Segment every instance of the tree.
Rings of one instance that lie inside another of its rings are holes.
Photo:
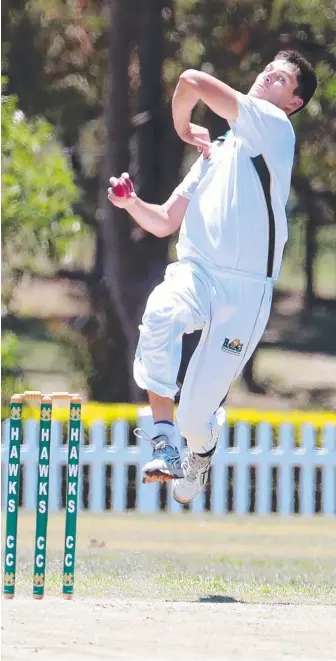
[[[24,275],[51,272],[59,262],[61,256],[67,253],[81,228],[81,219],[73,213],[73,205],[78,198],[78,191],[74,185],[72,170],[55,138],[53,127],[42,118],[28,121],[18,106],[17,99],[13,96],[3,96],[1,97],[2,161],[2,197],[1,201],[2,215],[2,291],[3,303],[10,312],[13,292]]]

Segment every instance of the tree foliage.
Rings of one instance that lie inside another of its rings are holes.
[[[29,121],[18,107],[17,99],[13,96],[2,96],[1,104],[2,112],[1,122],[2,134],[2,231],[3,301],[6,306],[10,305],[13,288],[24,274],[34,274],[47,272],[60,263],[71,247],[71,242],[81,226],[80,217],[73,213],[72,206],[78,197],[78,191],[73,181],[73,173],[63,153],[62,147],[56,140],[52,126],[42,118]]]
[[[24,373],[21,364],[21,355],[19,341],[14,332],[7,331],[2,333],[1,342],[1,421],[9,417],[9,406],[12,395],[17,392],[23,392],[30,388],[24,378]]]

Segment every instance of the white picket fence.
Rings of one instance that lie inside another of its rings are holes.
[[[257,427],[254,447],[251,447],[251,429],[247,423],[236,423],[234,431],[234,445],[230,447],[228,426],[224,427],[212,465],[210,487],[194,500],[190,508],[194,512],[202,512],[206,509],[219,515],[230,511],[242,515],[251,511],[261,515],[272,513],[272,500],[276,492],[277,512],[282,515],[292,514],[295,510],[294,502],[298,503],[296,509],[300,514],[311,515],[317,511],[325,515],[336,515],[336,424],[326,425],[322,431],[322,447],[316,447],[317,430],[309,424],[302,425],[300,447],[295,447],[293,426],[287,423],[281,424],[278,443],[274,448],[272,429],[268,423],[260,423]],[[163,508],[171,512],[181,512],[183,508],[172,497],[170,485],[166,489],[158,484],[143,485],[141,481],[141,467],[151,456],[151,445],[145,440],[131,440],[136,445],[129,445],[130,431],[127,423],[121,420],[109,427],[98,421],[93,423],[89,429],[89,443],[84,444],[84,431],[82,427],[79,481],[79,510],[86,508],[93,512],[104,512],[107,506],[116,512],[124,512],[127,508],[129,490],[133,488],[133,501],[138,512],[153,513]],[[22,506],[29,511],[35,509],[36,502],[38,442],[38,423],[32,419],[24,422],[24,440],[21,451],[21,461],[23,472]],[[68,446],[63,443],[63,427],[61,423],[52,421],[49,497],[49,507],[51,511],[60,509],[62,505],[62,467],[66,466]],[[2,505],[6,505],[9,430],[9,421],[3,424],[2,467]],[[154,432],[149,408],[139,409],[138,426],[150,435]],[[111,504],[107,505],[106,490],[109,480],[106,469],[112,465]],[[128,466],[136,466],[134,483],[129,484]],[[294,470],[297,466],[301,470],[299,479],[294,480]],[[274,488],[274,468],[277,478]],[[181,452],[185,446],[181,440]],[[162,502],[162,488],[165,495]]]

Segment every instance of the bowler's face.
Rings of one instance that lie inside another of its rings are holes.
[[[303,102],[294,92],[298,84],[297,76],[298,70],[295,65],[285,60],[278,59],[272,62],[265,67],[264,71],[259,74],[255,82],[249,92],[249,95],[266,100],[272,103],[282,109],[289,114],[301,106]]]

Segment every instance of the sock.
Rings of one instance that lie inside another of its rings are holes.
[[[175,444],[175,427],[174,423],[167,420],[160,420],[154,423],[154,439],[158,436],[163,435],[167,436],[171,443]]]
[[[201,457],[205,458],[207,457],[211,457],[214,453],[216,449],[216,444],[212,449],[205,453],[194,453]]]

